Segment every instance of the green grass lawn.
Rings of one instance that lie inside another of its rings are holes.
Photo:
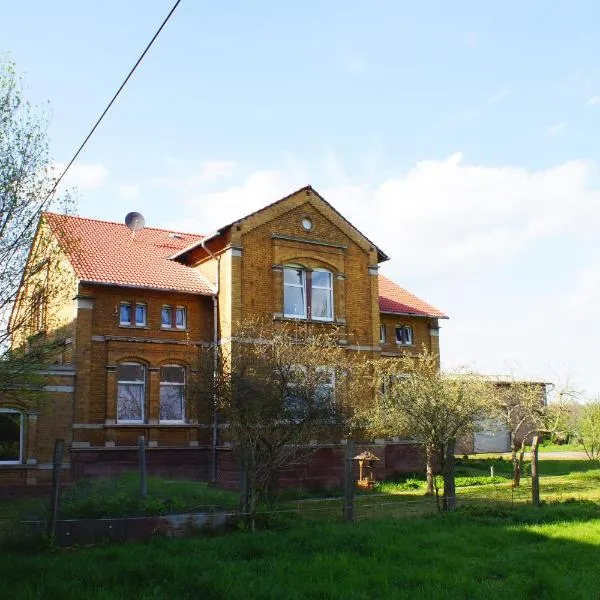
[[[558,444],[544,443],[539,446],[539,453],[554,452],[584,452],[584,448],[582,444],[575,443],[563,444]],[[528,447],[528,451],[531,449]]]
[[[319,598],[348,600],[377,598],[478,599],[551,598],[575,600],[597,598],[600,584],[597,567],[600,538],[600,509],[596,504],[576,503],[565,505],[550,505],[537,509],[523,507],[507,517],[490,511],[464,510],[456,514],[407,519],[373,519],[353,525],[297,523],[290,528],[253,533],[239,532],[222,537],[186,540],[158,540],[146,545],[132,544],[52,552],[33,556],[3,554],[0,587],[7,598],[163,599],[290,599]]]
[[[66,487],[61,496],[60,517],[66,519],[164,515],[162,514],[222,510],[235,510],[240,502],[237,493],[211,487],[205,482],[175,480],[172,481],[150,476],[147,481],[147,498],[141,499],[139,489],[139,477],[133,472],[116,477],[79,480],[74,486]],[[0,516],[6,518],[19,518],[27,520],[44,519],[48,505],[48,499],[13,499],[0,501]]]
[[[292,598],[355,599],[384,598],[471,599],[536,598],[578,599],[599,598],[600,586],[597,564],[600,539],[600,470],[587,461],[540,460],[543,507],[528,506],[530,481],[526,469],[521,490],[513,491],[510,484],[511,465],[509,460],[471,458],[457,463],[458,512],[451,514],[438,514],[435,499],[423,496],[424,482],[419,476],[381,483],[375,493],[356,496],[356,525],[342,524],[340,498],[323,499],[311,492],[286,492],[272,505],[264,506],[258,522],[263,529],[254,535],[242,530],[219,537],[181,540],[157,539],[146,545],[127,544],[26,554],[3,550],[0,577],[2,598],[138,598],[269,599]],[[130,497],[137,497],[137,478],[133,477],[82,483],[68,491],[64,503],[70,515],[117,512],[120,497],[127,513],[141,509]],[[208,506],[235,507],[237,495],[192,482],[168,482],[152,478],[148,484],[152,502],[142,510]],[[20,506],[32,511],[31,500]],[[494,466],[494,479],[490,478],[490,466]]]

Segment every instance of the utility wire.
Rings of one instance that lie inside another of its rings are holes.
[[[179,5],[182,0],[177,0],[164,20],[132,68],[96,122],[58,178],[44,200],[44,205],[56,190],[58,186],[89,140],[113,104],[116,100],[143,59]]]

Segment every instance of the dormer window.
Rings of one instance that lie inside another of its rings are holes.
[[[333,321],[333,276],[331,272],[325,269],[308,270],[296,265],[289,265],[284,268],[284,317],[310,319],[325,321]]]

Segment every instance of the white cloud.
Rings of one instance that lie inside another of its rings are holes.
[[[197,179],[201,182],[211,183],[223,179],[227,179],[233,175],[235,168],[235,163],[231,161],[206,161],[202,163],[200,172]]]
[[[117,192],[122,199],[127,200],[132,200],[138,198],[140,195],[140,190],[139,186],[132,184],[118,184],[117,187]]]
[[[565,122],[558,122],[547,127],[546,132],[547,136],[553,136],[564,130],[565,126]]]
[[[169,222],[168,227],[177,228],[204,233],[209,233],[288,194],[296,188],[302,187],[305,183],[295,182],[289,177],[278,171],[264,170],[250,174],[240,183],[214,191],[206,190],[205,183],[201,173],[194,173],[179,182],[175,181],[168,183],[163,181],[163,185],[169,185],[180,191],[180,200],[184,206],[185,218]]]
[[[102,185],[108,177],[109,173],[107,169],[104,165],[97,163],[93,164],[75,163],[69,169],[62,182],[65,187],[69,187],[73,186],[82,189],[87,189],[96,188]],[[53,167],[55,176],[59,176],[62,172],[66,165],[62,163],[54,163]]]
[[[600,104],[600,94],[596,95],[595,95],[589,98],[586,103],[589,106],[594,106]]]
[[[575,371],[589,391],[600,392],[595,376],[596,334],[600,326],[600,243],[595,240],[600,223],[600,190],[593,187],[594,163],[578,160],[535,171],[512,166],[489,166],[469,164],[459,152],[440,160],[422,160],[404,173],[396,173],[374,183],[357,181],[333,155],[328,155],[322,171],[330,178],[328,186],[314,182],[317,190],[356,227],[391,256],[391,262],[382,264],[382,271],[449,314],[452,320],[442,323],[442,353],[446,366],[470,364],[482,371],[492,373],[506,372],[508,364],[519,365],[516,375],[552,379],[558,369]],[[162,222],[163,227],[208,233],[274,201],[309,182],[302,167],[288,170],[262,170],[207,188],[200,171],[170,183],[170,205],[180,207],[178,220]],[[591,260],[580,245],[587,244],[593,249]]]
[[[184,194],[207,188],[221,180],[225,180],[229,179],[234,175],[236,168],[235,162],[222,160],[203,161],[198,168],[184,176],[179,178],[169,177],[163,177],[155,178],[151,181],[151,185],[155,187],[171,188],[178,190]],[[179,166],[171,159],[170,166]]]
[[[501,101],[512,93],[512,86],[504,86],[488,99],[487,102],[489,104],[495,104]]]

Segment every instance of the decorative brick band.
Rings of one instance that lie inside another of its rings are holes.
[[[336,248],[345,250],[349,247],[343,244],[339,244],[321,240],[316,240],[308,239],[300,237],[291,236],[276,234],[272,234],[270,238],[287,241],[297,242],[320,246]]]

